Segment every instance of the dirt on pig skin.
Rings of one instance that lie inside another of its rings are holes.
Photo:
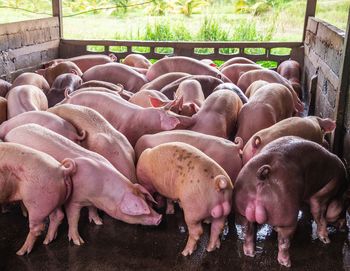
[[[276,235],[270,227],[263,225],[258,232],[257,243],[257,253],[254,259],[244,256],[242,249],[241,233],[239,227],[234,224],[234,218],[232,213],[229,217],[228,234],[223,237],[223,245],[220,249],[210,253],[205,251],[209,236],[209,225],[204,225],[204,232],[193,255],[189,257],[182,257],[181,252],[187,240],[187,230],[182,213],[178,208],[175,215],[165,216],[161,224],[157,227],[153,227],[129,225],[111,218],[101,213],[104,223],[103,227],[94,225],[89,223],[87,210],[83,210],[79,225],[82,237],[87,240],[88,244],[78,247],[69,243],[66,237],[67,223],[65,219],[59,229],[57,239],[48,246],[39,245],[45,235],[40,237],[31,254],[20,258],[14,253],[25,237],[27,232],[27,219],[23,217],[19,206],[12,205],[10,213],[0,214],[0,270],[26,270],[30,271],[45,270],[127,270],[177,270],[181,271],[188,270],[257,270],[261,271],[270,270],[324,271],[335,270],[350,270],[350,248],[347,233],[331,231],[330,236],[332,242],[328,245],[322,244],[312,232],[312,221],[308,210],[301,211],[297,230],[292,243],[290,251],[293,259],[293,267],[289,269],[280,267],[276,259],[277,254]],[[348,224],[350,223],[350,217],[347,216]]]

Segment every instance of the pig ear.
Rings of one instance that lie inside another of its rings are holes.
[[[199,111],[200,107],[196,104],[192,102],[190,104],[191,111],[197,113]]]
[[[258,148],[261,144],[261,140],[260,136],[254,136],[252,142],[253,149],[254,148]]]
[[[264,165],[258,169],[257,174],[257,178],[261,180],[266,180],[268,177],[270,173],[271,169],[272,168],[268,165]]]
[[[178,97],[164,106],[163,109],[165,110],[169,110],[174,109],[171,111],[181,111],[181,110],[183,106],[183,96],[180,96]],[[177,110],[174,110],[175,109]]]
[[[336,122],[328,118],[324,119],[317,117],[317,120],[320,126],[323,133],[329,133],[333,131],[336,127]]]
[[[141,193],[145,195],[146,199],[156,204],[158,204],[157,202],[152,196],[146,188],[139,184],[134,184],[134,187],[140,191]]]
[[[169,130],[175,129],[178,124],[180,124],[180,121],[176,117],[169,115],[164,112],[161,113],[164,113],[160,115],[161,129],[166,131]]]
[[[150,96],[149,95],[149,100],[153,108],[154,107],[162,107],[168,104],[170,102],[168,101],[162,100],[162,99]]]
[[[146,215],[151,213],[150,209],[146,202],[140,196],[136,196],[136,195],[130,192],[128,192],[123,198],[122,203],[121,201],[120,208],[121,212],[127,215],[135,216],[138,215]]]

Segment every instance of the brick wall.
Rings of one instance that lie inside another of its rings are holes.
[[[25,21],[5,24],[0,24],[0,77],[9,81],[11,81],[19,74],[26,71],[32,71],[40,67],[40,64],[58,57],[59,37],[59,29],[58,18],[54,17],[42,19]]]

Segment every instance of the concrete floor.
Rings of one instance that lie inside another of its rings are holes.
[[[151,227],[131,225],[112,219],[106,215],[102,214],[104,225],[100,226],[89,224],[86,210],[83,210],[79,226],[80,232],[86,243],[81,248],[68,242],[67,235],[67,223],[65,222],[60,226],[57,239],[47,246],[42,244],[43,235],[36,244],[31,254],[24,256],[18,256],[14,253],[20,248],[24,241],[28,230],[27,220],[22,216],[19,207],[13,207],[10,213],[0,214],[0,270],[51,270],[130,270],[231,270],[289,270],[279,266],[277,260],[277,246],[276,235],[267,225],[261,228],[258,235],[257,252],[256,258],[250,258],[243,255],[239,227],[234,224],[232,216],[229,220],[228,232],[223,238],[221,249],[208,253],[204,250],[208,240],[208,233],[209,227],[205,225],[205,232],[200,241],[198,249],[192,256],[185,258],[181,254],[187,239],[187,232],[181,211],[177,210],[176,215],[166,216],[159,227]],[[299,226],[291,247],[292,266],[291,270],[328,270],[350,270],[350,247],[347,233],[331,231],[330,237],[333,242],[329,245],[325,245],[315,238],[312,232],[312,224],[308,212],[304,212],[299,222]]]

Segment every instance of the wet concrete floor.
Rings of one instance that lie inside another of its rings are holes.
[[[103,227],[88,223],[87,210],[83,210],[79,225],[80,233],[86,243],[79,247],[67,241],[67,221],[60,226],[57,239],[47,246],[43,245],[44,233],[36,244],[30,255],[18,257],[15,253],[24,242],[28,231],[27,219],[23,217],[18,207],[13,207],[10,213],[0,214],[0,270],[34,270],[126,270],[218,270],[319,270],[350,270],[350,248],[347,232],[337,232],[331,228],[330,236],[332,243],[328,245],[322,244],[313,233],[313,224],[308,212],[304,212],[301,216],[296,234],[292,242],[291,251],[292,265],[291,269],[280,267],[277,261],[277,245],[276,234],[266,225],[262,227],[259,232],[257,246],[257,254],[254,259],[243,255],[240,227],[234,224],[234,218],[230,216],[228,225],[220,249],[210,253],[204,251],[209,237],[209,227],[205,225],[205,231],[199,243],[198,249],[192,256],[185,258],[180,254],[187,241],[187,231],[181,210],[177,210],[176,215],[167,215],[159,227],[151,227],[136,225],[130,225],[113,219],[101,213],[104,223]]]

